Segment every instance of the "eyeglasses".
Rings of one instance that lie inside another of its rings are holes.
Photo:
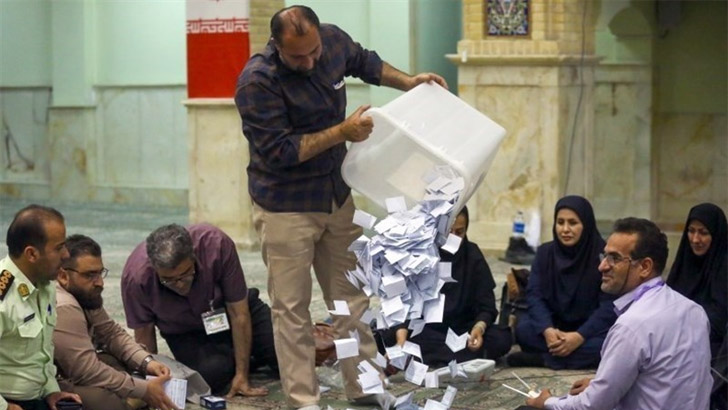
[[[82,276],[91,281],[95,281],[99,279],[99,278],[104,279],[107,277],[109,271],[107,268],[103,268],[99,271],[95,271],[81,272],[77,270],[70,268],[64,267],[63,270],[71,271],[77,273]]]
[[[627,261],[631,262],[636,261],[643,258],[633,259],[629,257],[625,257],[615,254],[608,254],[600,253],[599,258],[600,262],[606,260],[609,267],[613,267],[622,262]]]
[[[171,287],[184,280],[190,277],[195,275],[195,272],[196,274],[194,263],[186,272],[176,278],[172,279],[160,279],[160,283],[165,286]]]

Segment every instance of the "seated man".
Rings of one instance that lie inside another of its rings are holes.
[[[627,218],[617,221],[601,256],[602,291],[620,297],[613,302],[618,318],[607,334],[602,350],[602,357],[594,380],[584,379],[576,382],[568,396],[552,397],[548,389],[543,390],[539,397],[527,400],[528,406],[551,409],[574,409],[707,410],[712,383],[710,369],[709,320],[702,307],[666,286],[661,276],[668,255],[667,238],[655,224],[645,219]]]
[[[121,288],[128,326],[134,330],[136,341],[145,345],[152,353],[157,351],[155,325],[159,330],[177,360],[200,373],[212,389],[213,394],[224,394],[229,385],[229,397],[239,393],[245,396],[267,395],[267,389],[251,387],[248,376],[250,369],[266,365],[277,372],[277,363],[273,341],[270,308],[258,298],[258,289],[248,289],[234,243],[223,231],[209,224],[198,224],[187,227],[173,224],[160,227],[149,235],[145,243],[138,245],[129,257],[123,270]]]
[[[461,246],[454,255],[442,250],[440,256],[442,261],[451,263],[452,278],[457,282],[445,283],[440,292],[446,296],[442,323],[428,323],[419,334],[408,339],[420,346],[423,361],[426,365],[437,367],[446,365],[453,359],[461,362],[479,358],[497,359],[508,352],[512,344],[510,328],[494,324],[498,313],[496,308],[494,291],[495,283],[489,267],[478,245],[468,240],[467,231],[469,224],[468,208],[464,207],[459,213],[450,232],[462,238]],[[377,332],[380,352],[385,353],[384,347],[395,343],[401,346],[405,344],[409,335],[408,322],[398,327]],[[454,354],[445,343],[449,327],[458,335],[469,332],[467,348]]]
[[[57,319],[56,312],[56,292],[51,280],[55,279],[62,260],[69,256],[65,246],[66,234],[63,216],[55,209],[37,205],[30,205],[16,214],[7,231],[8,256],[0,259],[0,410],[42,410],[53,409],[60,400],[82,401],[78,395],[61,391],[56,380],[56,369],[53,363],[52,331]]]
[[[102,295],[104,279],[108,271],[103,265],[100,246],[91,238],[81,235],[73,235],[67,238],[66,244],[70,257],[63,262],[57,278],[57,308],[58,320],[54,331],[55,359],[61,378],[58,383],[66,390],[81,395],[86,410],[128,410],[127,398],[140,399],[153,408],[168,409],[176,408],[164,392],[163,383],[170,379],[169,369],[159,362],[152,360],[152,356],[141,346],[118,324],[111,319],[104,308]],[[138,369],[141,373],[160,377],[149,381],[132,377],[129,373]]]

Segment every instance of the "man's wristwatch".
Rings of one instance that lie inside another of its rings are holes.
[[[139,370],[141,373],[146,375],[146,372],[148,364],[154,360],[153,356],[151,355],[147,355],[143,360],[139,367]]]

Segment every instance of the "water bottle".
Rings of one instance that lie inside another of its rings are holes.
[[[524,215],[522,211],[518,211],[515,216],[513,222],[512,237],[524,237],[525,227]]]

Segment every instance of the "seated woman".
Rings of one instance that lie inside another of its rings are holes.
[[[516,340],[522,351],[508,356],[507,363],[512,366],[546,366],[555,369],[576,369],[597,367],[600,359],[600,351],[608,330],[617,318],[612,305],[614,297],[601,292],[601,274],[598,270],[599,256],[606,244],[597,229],[592,207],[586,199],[578,196],[567,196],[557,201],[552,232],[554,240],[539,246],[532,268],[526,294],[528,311],[520,317],[516,329]]]
[[[666,283],[680,293],[702,306],[707,313],[711,326],[710,338],[712,355],[714,358],[725,337],[726,319],[728,312],[728,259],[726,254],[728,247],[728,226],[725,215],[719,207],[710,203],[704,203],[694,207],[690,210],[680,244],[668,278]]]
[[[498,313],[496,308],[494,290],[495,284],[491,271],[478,246],[468,240],[466,235],[469,222],[468,210],[465,206],[459,213],[451,230],[452,233],[463,238],[460,247],[454,255],[440,251],[441,262],[451,262],[452,278],[458,282],[445,283],[440,292],[446,296],[442,323],[431,323],[426,325],[421,333],[408,340],[420,346],[423,362],[432,367],[444,366],[453,359],[461,362],[477,358],[495,359],[504,355],[511,349],[512,337],[509,328],[498,326],[494,323]],[[395,344],[404,345],[409,333],[406,324],[397,328],[377,332],[385,346],[391,346]],[[445,343],[449,327],[458,335],[469,332],[469,339],[466,348],[454,354]],[[384,353],[383,347],[380,342],[380,350]]]

